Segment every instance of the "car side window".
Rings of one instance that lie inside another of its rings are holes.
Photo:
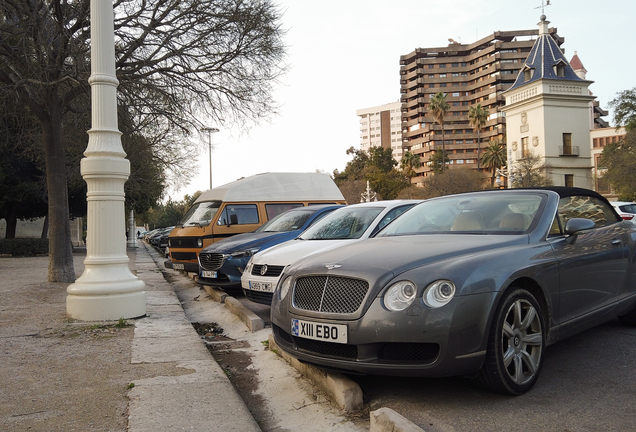
[[[551,228],[549,232],[549,236],[558,236],[562,235],[562,232],[559,223],[558,218],[558,214],[554,219]]]
[[[250,204],[244,205],[228,205],[224,208],[222,213],[217,222],[218,225],[229,225],[237,224],[241,225],[246,224],[255,224],[259,223],[258,212],[256,205]]]
[[[619,221],[610,207],[604,202],[595,197],[582,195],[580,196],[572,196],[561,198],[559,203],[558,216],[563,228],[571,218],[585,218],[594,221],[597,228],[609,225]]]
[[[373,234],[377,232],[383,228],[396,218],[409,209],[414,206],[412,204],[408,205],[397,207],[386,213],[382,219],[374,229]]]

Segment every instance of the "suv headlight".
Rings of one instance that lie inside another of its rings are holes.
[[[454,284],[449,280],[438,280],[428,285],[423,294],[423,300],[426,305],[432,308],[439,308],[451,301],[455,294],[456,288]]]
[[[201,248],[203,247],[203,243],[202,239],[198,238],[200,239],[197,239],[197,247]]]
[[[384,296],[384,303],[387,308],[392,311],[401,311],[409,307],[413,302],[417,293],[417,288],[415,284],[409,281],[399,281],[392,285],[386,292]]]
[[[236,258],[250,256],[254,255],[256,253],[261,249],[259,248],[252,248],[247,250],[239,251],[235,252],[230,255],[234,258]]]

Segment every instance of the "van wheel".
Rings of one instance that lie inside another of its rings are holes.
[[[485,361],[479,373],[473,380],[476,384],[498,392],[513,395],[520,395],[530,390],[537,381],[543,362],[546,331],[541,307],[534,296],[528,291],[518,288],[512,288],[509,292],[505,294],[495,314],[491,328]]]

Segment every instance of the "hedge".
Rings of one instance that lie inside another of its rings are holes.
[[[16,239],[0,239],[0,255],[23,256],[29,256],[46,255],[49,251],[49,243],[48,238],[18,238]]]

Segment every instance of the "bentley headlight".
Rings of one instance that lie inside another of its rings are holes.
[[[288,293],[291,286],[292,279],[291,277],[287,277],[279,284],[280,288],[279,293],[279,299],[281,300],[285,298]]]
[[[198,238],[200,239],[197,239],[197,247],[201,248],[203,247],[203,243],[202,239]]]
[[[439,280],[430,284],[425,290],[423,296],[423,300],[426,305],[432,308],[439,308],[451,301],[455,294],[456,290],[455,285],[449,280]]]
[[[399,281],[391,286],[386,292],[384,296],[384,303],[387,308],[392,311],[402,311],[411,305],[415,298],[417,291],[415,284],[409,281]]]

